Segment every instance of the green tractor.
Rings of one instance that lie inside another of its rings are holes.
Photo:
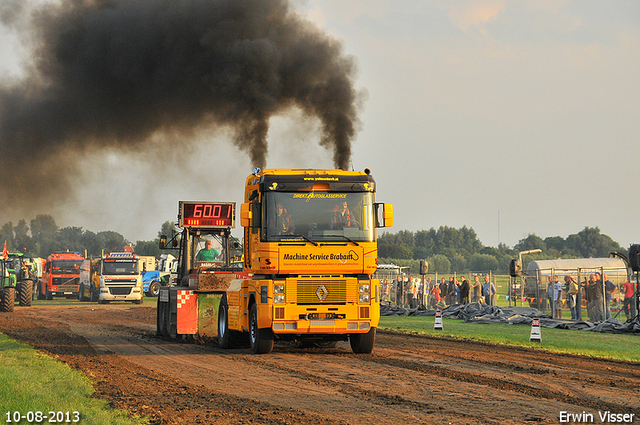
[[[10,262],[8,260],[4,260],[0,258],[0,311],[5,312],[13,312],[14,310],[15,299],[16,279],[15,273],[10,272],[9,269]]]
[[[15,295],[20,306],[31,306],[32,304],[35,284],[37,283],[37,277],[33,269],[33,263],[30,257],[25,257],[23,253],[9,253],[8,258],[5,262],[5,266],[9,275],[12,276],[15,282],[14,286],[16,294]]]

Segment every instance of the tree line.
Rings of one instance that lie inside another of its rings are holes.
[[[599,227],[586,227],[581,231],[564,238],[557,236],[543,238],[535,234],[530,234],[511,248],[502,243],[496,247],[484,246],[474,230],[465,226],[458,229],[446,226],[442,226],[437,229],[421,230],[415,232],[404,230],[394,233],[387,232],[379,236],[378,243],[379,264],[393,263],[400,266],[409,266],[411,273],[417,273],[419,268],[419,260],[426,260],[429,264],[429,272],[448,273],[459,273],[490,270],[502,274],[508,273],[510,260],[518,257],[519,252],[541,248],[542,253],[527,255],[526,261],[566,258],[592,258],[607,257],[614,251],[627,255],[627,251],[609,237],[601,233]]]
[[[159,258],[161,253],[158,242],[160,234],[171,234],[172,223],[168,221],[162,225],[157,238],[152,241],[138,241],[133,244],[116,231],[101,231],[96,233],[89,230],[84,230],[80,227],[71,226],[61,228],[57,225],[53,216],[46,214],[39,214],[28,223],[25,219],[20,219],[15,226],[10,220],[0,228],[0,245],[6,243],[8,252],[15,252],[24,253],[29,256],[46,258],[50,253],[67,251],[96,256],[101,255],[102,251],[107,252],[122,252],[126,246],[130,246],[137,255],[151,255]]]
[[[511,248],[502,243],[495,247],[485,246],[472,228],[464,226],[458,229],[446,226],[413,232],[404,230],[393,233],[385,232],[378,237],[379,264],[392,263],[402,266],[409,266],[412,273],[418,273],[419,260],[427,260],[430,272],[447,273],[491,270],[500,273],[508,273],[510,260],[517,257],[519,252],[534,249],[542,249],[541,253],[527,256],[526,261],[565,258],[587,258],[608,257],[610,252],[615,251],[627,255],[627,251],[609,237],[601,233],[598,227],[585,227],[582,231],[564,238],[557,236],[543,238],[531,233]],[[162,253],[158,244],[160,235],[172,235],[173,222],[163,222],[155,240],[131,243],[116,231],[95,232],[72,226],[60,228],[52,215],[40,214],[28,222],[22,218],[15,226],[10,220],[0,228],[0,244],[6,241],[8,252],[23,252],[30,256],[46,258],[52,252],[69,251],[96,256],[102,252],[123,251],[125,246],[131,246],[135,254],[159,257]]]

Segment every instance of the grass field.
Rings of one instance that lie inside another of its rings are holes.
[[[531,326],[519,325],[465,323],[461,320],[443,318],[443,330],[433,330],[435,317],[399,316],[382,316],[378,328],[395,331],[422,334],[431,336],[480,341],[497,344],[530,347],[551,352],[574,354],[603,358],[627,361],[640,362],[640,335],[616,334],[609,334],[586,331],[541,328],[542,342],[529,342]]]
[[[0,423],[44,423],[55,422],[106,425],[116,424],[123,425],[145,423],[141,420],[131,419],[123,412],[109,408],[107,401],[90,397],[95,392],[89,379],[80,372],[73,370],[65,364],[38,352],[29,346],[10,339],[0,333]],[[18,415],[27,416],[18,422]]]

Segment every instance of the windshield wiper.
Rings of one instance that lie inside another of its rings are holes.
[[[359,246],[359,244],[355,241],[348,237],[344,235],[331,235],[333,236],[337,236],[345,238],[347,241],[351,242],[357,246]]]
[[[301,238],[313,244],[314,246],[318,246],[318,243],[314,241],[303,235],[299,235],[296,234],[292,235],[288,235],[288,237],[295,238]]]

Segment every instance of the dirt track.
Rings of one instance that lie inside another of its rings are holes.
[[[640,423],[640,368],[634,363],[607,361],[522,349],[380,332],[372,355],[354,355],[346,342],[333,349],[301,349],[288,345],[276,344],[273,354],[252,356],[247,349],[222,350],[213,345],[201,345],[162,340],[155,336],[155,307],[93,304],[87,306],[17,308],[13,314],[0,313],[0,332],[49,353],[90,376],[97,388],[97,396],[109,399],[113,405],[150,418],[153,424],[234,423],[267,423],[313,424],[322,423],[375,424],[424,423],[451,424],[487,424],[558,423],[560,411],[574,413],[591,412],[599,424],[598,411],[633,414],[634,423]]]

